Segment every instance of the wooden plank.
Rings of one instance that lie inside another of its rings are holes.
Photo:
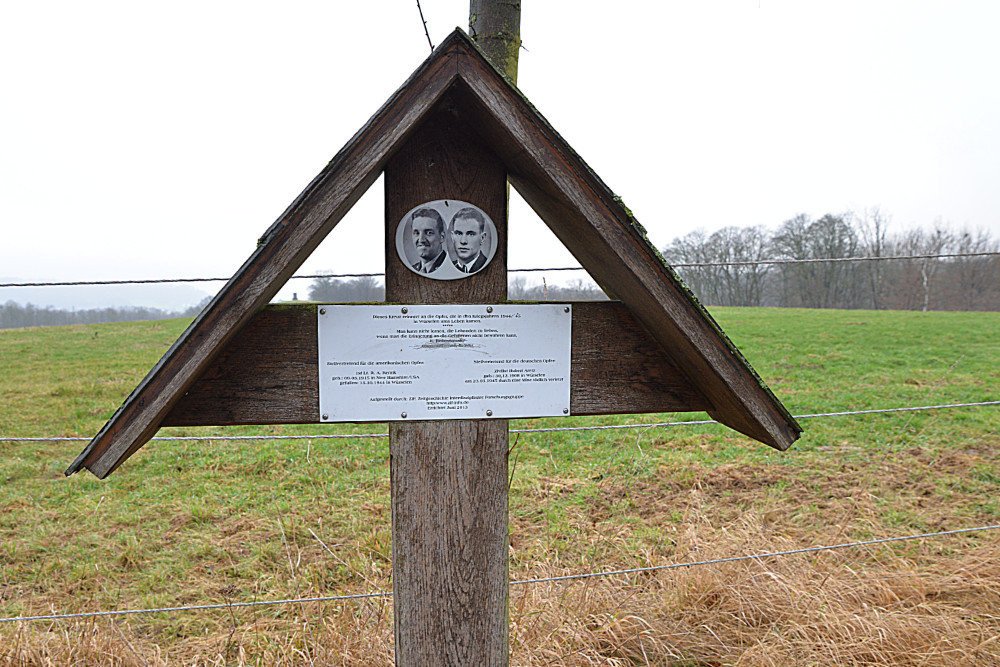
[[[164,426],[319,423],[316,304],[269,306],[254,316],[208,367],[162,422]],[[571,412],[576,415],[697,411],[709,410],[712,406],[620,302],[577,302],[573,304],[571,378]]]
[[[620,302],[575,302],[573,308],[571,371],[571,413],[581,415],[708,411],[712,406],[690,378],[680,371],[670,356]]]
[[[261,238],[257,249],[149,373],[67,470],[67,476],[85,467],[103,479],[153,436],[164,418],[211,361],[213,357],[246,322],[277,293],[280,288],[373,183],[391,155],[450,86],[456,73],[455,62],[449,55],[455,48],[468,52],[461,40],[453,39],[422,65],[334,158]]]
[[[697,378],[700,388],[713,405],[712,416],[730,427],[778,449],[786,449],[798,436],[802,429],[758,377],[700,304],[690,295],[645,236],[644,231],[615,196],[536,111],[481,58],[462,59],[455,94],[472,117],[471,121],[508,168],[509,181],[589,272],[604,287],[626,303],[628,307],[689,377]]]
[[[802,430],[712,320],[677,279],[615,196],[515,89],[502,79],[465,35],[456,30],[317,177],[260,240],[257,250],[153,369],[67,470],[67,475],[86,467],[102,479],[145,443],[218,352],[258,309],[264,306],[374,180],[396,150],[447,91],[453,98],[452,115],[462,115],[506,166],[511,182],[601,285],[618,295],[688,377],[695,379],[713,407],[711,415],[735,429],[780,449],[788,448]],[[493,280],[486,271],[469,280]]]
[[[394,628],[396,664],[402,667],[418,665],[508,665],[508,622],[507,419],[470,421],[432,421],[392,424],[390,430]],[[495,303],[506,299],[507,273],[507,191],[505,167],[462,118],[452,100],[444,98],[385,168],[386,299],[402,303]],[[414,273],[398,259],[394,241],[397,224],[407,212],[422,203],[443,199],[465,201],[483,210],[496,224],[498,246],[492,261],[481,271],[461,280],[437,281]]]
[[[507,458],[508,436],[507,420],[419,422],[390,424],[392,508],[393,599],[396,665],[476,665],[506,667],[508,644],[508,571]]]

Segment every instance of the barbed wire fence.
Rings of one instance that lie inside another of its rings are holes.
[[[974,527],[796,549],[645,567],[580,573],[510,581],[510,587],[630,575],[796,555],[998,530],[1000,525],[983,525]],[[0,617],[0,624],[20,622],[53,621],[174,612],[201,611],[326,602],[338,602],[391,597],[391,590],[365,593],[259,601],[55,614]],[[905,260],[948,259],[1000,256],[999,252],[976,252],[861,257],[795,259],[691,263],[674,263],[672,268],[690,268],[828,263],[833,262],[872,262]],[[387,433],[334,434],[316,433],[287,435],[243,435],[155,436],[152,441],[241,441],[385,438]],[[1000,405],[1000,401],[985,400],[973,402],[842,411],[793,415],[797,419],[812,419],[993,406]],[[714,419],[630,424],[511,429],[512,435],[542,433],[647,429],[718,424]],[[200,278],[133,279],[123,280],[25,282],[0,283],[1,288],[216,282],[226,282],[229,278]],[[39,436],[27,437],[0,435],[0,442],[23,443],[89,441],[89,436]],[[297,274],[291,279],[326,279],[382,277],[384,273]],[[584,271],[583,267],[546,267],[508,270],[515,273]]]
[[[677,569],[698,567],[745,561],[757,561],[768,558],[788,557],[796,555],[863,547],[996,530],[1000,529],[1000,525],[985,525],[976,527],[836,544],[721,558],[644,567],[602,571],[509,581],[508,586],[535,585],[545,583],[568,582],[615,576],[660,572]],[[343,602],[366,599],[392,597],[392,591],[375,591],[367,593],[247,602],[232,602],[212,604],[136,609],[10,617],[0,618],[0,623],[67,620],[87,618],[174,612],[215,610],[322,602]]]
[[[971,253],[957,253],[881,256],[863,256],[836,258],[781,259],[765,260],[691,263],[670,263],[672,268],[692,268],[802,264],[853,262],[872,262],[925,259],[949,259],[979,257],[1000,256],[1000,252],[973,252]],[[116,285],[213,282],[226,282],[231,279],[227,277],[193,277],[187,278],[137,279],[80,281],[19,282],[0,283],[0,288],[44,287],[65,286],[93,286]],[[384,277],[384,272],[372,273],[330,273],[293,275],[290,279],[326,279]],[[584,267],[545,267],[533,268],[508,269],[508,273],[556,272],[585,271]]]
[[[251,441],[347,439],[382,438],[388,437],[388,433],[363,433],[359,434],[306,434],[284,435],[216,435],[194,436],[154,436],[150,441]],[[523,434],[661,428],[666,427],[719,424],[716,420],[698,420],[628,424],[516,429],[510,429],[509,433],[514,435]],[[970,407],[979,407],[1000,405],[1000,401],[979,401],[962,403],[859,410],[793,415],[794,419],[804,419],[912,412]],[[0,442],[84,442],[92,439],[85,436],[46,436],[24,437],[0,435]]]
[[[566,582],[625,575],[660,572],[669,570],[814,553],[997,530],[1000,525],[985,525],[975,527],[802,548],[697,561],[632,568],[580,573],[510,581],[510,587],[545,583]],[[325,602],[346,602],[365,599],[392,597],[391,591],[376,591],[367,593],[284,599],[264,601],[239,602],[148,608],[5,617],[0,617],[0,623],[47,621],[62,621],[78,619],[175,612],[202,611]],[[248,435],[244,436],[158,436],[151,439],[162,441],[234,441],[387,438],[387,433],[359,434]],[[797,419],[804,419],[885,414],[974,407],[999,406],[1000,401],[981,401],[977,402],[793,415]],[[606,430],[641,429],[695,425],[718,424],[713,419],[684,421],[574,427],[511,429],[510,434],[520,434]],[[0,441],[27,442],[84,441],[86,437],[3,437]]]

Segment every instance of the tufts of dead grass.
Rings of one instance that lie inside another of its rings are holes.
[[[966,541],[947,561],[940,559],[941,542],[911,543],[696,566],[658,572],[576,581],[520,585],[511,589],[511,665],[613,666],[670,665],[678,667],[807,665],[1000,666],[1000,554],[995,540]],[[310,604],[265,611],[233,610],[226,631],[165,639],[139,620],[19,626],[0,650],[0,666],[23,667],[76,664],[127,667],[285,665],[392,665],[391,598],[339,604]],[[801,546],[777,534],[754,514],[721,528],[692,513],[680,528],[673,562],[684,563]],[[569,573],[568,567],[543,563],[522,574],[538,578]],[[608,569],[658,564],[651,561],[603,563]]]
[[[0,649],[0,665],[7,667],[51,667],[59,665],[88,665],[114,667],[238,667],[259,666],[338,665],[349,667],[392,664],[391,599],[378,599],[340,606],[310,604],[279,617],[262,617],[250,610],[229,614],[231,624],[225,632],[208,632],[201,636],[163,637],[152,635],[147,627],[127,622],[106,620],[47,626],[21,624]],[[171,649],[161,648],[168,641]]]
[[[959,557],[952,556],[944,570],[929,552],[903,556],[906,546],[779,557],[709,565],[569,584],[555,583],[521,587],[512,595],[514,665],[720,665],[757,666],[818,665],[983,666],[1000,665],[1000,560],[996,544],[972,548]],[[770,532],[762,522],[748,517],[737,526],[719,530],[706,522],[685,525],[674,562],[690,562],[799,546]],[[539,567],[532,575],[542,577],[562,572]]]

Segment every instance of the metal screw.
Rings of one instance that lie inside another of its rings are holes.
[[[326,313],[326,309],[325,308],[321,308],[320,310],[320,314],[323,315],[327,314]]]
[[[405,314],[409,311],[408,310],[406,307],[404,307],[400,309],[403,314]],[[405,417],[405,414],[404,415]]]
[[[564,312],[567,313],[571,312],[570,311],[570,309],[568,306],[564,308]]]
[[[328,420],[329,418],[328,414],[324,413],[323,415],[322,413],[322,420]]]
[[[407,418],[407,414],[406,412],[402,412],[401,414],[401,418]]]
[[[487,409],[486,414],[488,417],[493,415],[493,414],[492,410],[488,410]]]
[[[564,408],[563,410],[563,414],[569,414],[569,408]]]
[[[486,310],[487,310],[487,313],[492,313],[493,311],[493,310],[492,306],[488,306]]]

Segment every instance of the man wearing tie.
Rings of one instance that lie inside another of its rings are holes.
[[[450,231],[455,251],[458,257],[453,262],[454,266],[461,272],[469,274],[475,273],[482,269],[487,263],[487,257],[482,253],[481,249],[486,237],[484,216],[477,208],[466,207],[459,210],[453,217],[450,223]]]
[[[420,273],[431,274],[439,270],[447,258],[447,254],[443,247],[445,226],[442,217],[435,209],[427,207],[416,210],[411,217],[412,238],[420,260],[413,264],[413,269]]]

